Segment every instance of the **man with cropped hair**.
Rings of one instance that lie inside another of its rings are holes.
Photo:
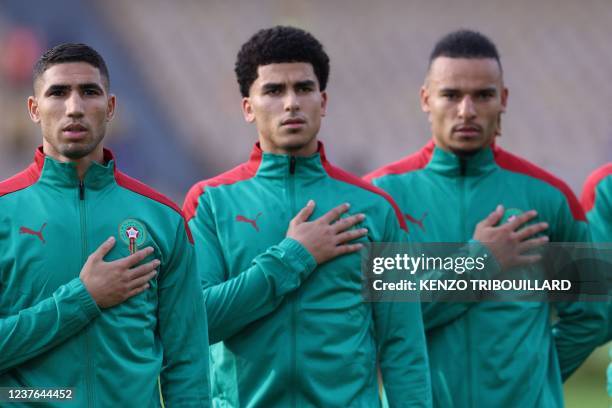
[[[0,383],[0,401],[17,407],[41,401],[52,406],[63,406],[70,402],[79,407],[160,407],[160,391],[167,407],[209,407],[208,345],[205,313],[194,266],[192,238],[179,208],[164,196],[119,171],[112,153],[102,145],[108,123],[113,118],[116,98],[111,94],[108,70],[102,57],[88,45],[67,43],[49,49],[34,66],[34,94],[27,100],[30,118],[42,128],[43,144],[35,152],[33,163],[22,172],[0,183]]]
[[[211,343],[212,377],[213,402],[215,406],[316,407],[374,407],[380,405],[377,376],[379,366],[390,405],[394,407],[431,406],[427,358],[419,303],[365,303],[361,293],[360,249],[363,243],[402,241],[405,225],[394,202],[382,191],[331,165],[318,138],[319,128],[327,106],[326,86],[329,72],[329,59],[320,42],[307,32],[298,28],[277,26],[259,31],[244,44],[238,54],[235,70],[242,95],[242,111],[246,121],[256,125],[258,140],[247,162],[214,178],[197,183],[187,195],[184,208],[195,237],[198,268],[203,281]],[[350,207],[349,202],[352,215],[340,218]]]
[[[368,175],[366,179],[389,193],[396,201],[409,222],[411,240],[423,242],[465,242],[473,238],[487,246],[503,270],[513,266],[533,263],[539,259],[527,252],[547,242],[582,242],[590,241],[585,216],[576,198],[566,184],[549,173],[499,147],[494,141],[500,130],[500,118],[506,107],[509,90],[504,86],[501,62],[495,45],[485,36],[475,31],[459,30],[448,34],[438,41],[431,54],[426,78],[420,93],[421,107],[428,116],[433,139],[419,151]],[[554,407],[563,405],[562,379],[566,379],[601,341],[606,319],[602,304],[574,302],[540,303],[523,301],[450,303],[435,302],[422,304],[430,361],[434,405],[441,407]],[[553,323],[550,318],[553,308],[559,318]]]

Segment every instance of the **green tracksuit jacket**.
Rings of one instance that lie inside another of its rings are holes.
[[[193,265],[193,245],[180,210],[165,197],[116,170],[111,152],[105,151],[106,165],[92,164],[80,183],[73,163],[60,163],[43,154],[40,147],[33,162],[26,170],[0,184],[0,387],[44,387],[75,388],[73,403],[53,402],[48,406],[105,407],[156,407],[160,405],[158,382],[159,375],[166,407],[209,407],[208,343],[202,295]],[[122,237],[130,227],[138,228],[137,248],[154,247],[154,257],[161,261],[158,274],[148,290],[114,307],[100,310],[78,277],[88,256],[109,236],[116,236],[116,244],[104,260],[110,261],[130,255],[129,244]]]
[[[592,303],[485,302],[457,304],[439,302],[422,304],[430,360],[434,405],[440,407],[558,407],[563,405],[562,379],[567,378],[600,342],[606,319],[603,305]],[[385,190],[395,199],[409,223],[409,234],[412,240],[424,242],[465,242],[471,239],[476,224],[502,203],[506,209],[537,210],[539,220],[549,222],[548,233],[552,242],[576,242],[589,240],[584,214],[576,198],[565,184],[548,173],[498,147],[486,148],[467,160],[437,148],[430,142],[423,149],[408,157],[369,174],[366,179]],[[553,326],[550,319],[551,307],[555,307],[559,320]]]
[[[311,219],[315,219],[343,202],[351,202],[351,213],[365,212],[367,218],[363,223],[370,231],[362,241],[397,241],[402,239],[401,222],[395,205],[385,193],[332,166],[326,159],[321,145],[318,153],[310,157],[296,157],[263,153],[256,144],[249,161],[212,179],[196,184],[187,195],[184,209],[195,238],[198,268],[202,279],[207,309],[211,342],[211,352],[213,405],[219,407],[372,407],[380,405],[377,378],[377,357],[391,407],[429,406],[431,401],[427,356],[419,303],[364,303],[361,293],[360,255],[356,253],[334,259],[317,267],[310,253],[296,241],[285,237],[289,222],[311,198],[317,203]]]
[[[594,242],[603,242],[612,243],[612,163],[608,163],[594,171],[586,180],[581,197],[581,202],[586,213]],[[612,397],[612,362],[608,368],[608,394]],[[612,325],[609,321],[607,335],[605,341],[610,341],[612,338]],[[612,306],[609,307],[609,316],[612,315]],[[610,348],[610,356],[612,359],[612,348]]]

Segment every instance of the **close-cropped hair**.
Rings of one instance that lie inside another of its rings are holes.
[[[320,90],[325,91],[329,75],[329,58],[320,42],[311,34],[301,29],[288,26],[276,26],[271,28],[263,29],[254,34],[241,48],[237,55],[235,66],[235,72],[242,97],[248,97],[250,88],[258,76],[258,67],[275,63],[290,63],[295,62],[311,64],[318,81]]]
[[[54,65],[63,63],[80,62],[84,62],[89,64],[98,69],[108,91],[110,87],[110,79],[107,66],[101,55],[91,47],[85,44],[79,43],[62,43],[46,51],[38,60],[35,64],[33,70],[33,82],[36,83],[36,80],[49,68]]]
[[[495,44],[487,37],[479,32],[465,29],[455,31],[451,32],[442,37],[435,45],[429,57],[429,67],[437,57],[460,58],[472,59],[485,58],[495,59],[498,63],[501,70],[501,61]]]

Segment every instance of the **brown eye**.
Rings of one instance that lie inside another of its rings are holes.
[[[495,93],[491,91],[482,91],[477,94],[477,98],[483,100],[489,99],[495,96]]]

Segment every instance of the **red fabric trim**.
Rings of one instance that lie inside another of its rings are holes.
[[[541,180],[551,185],[560,191],[565,197],[568,202],[570,209],[575,220],[582,221],[586,221],[586,216],[577,198],[566,183],[550,173],[535,165],[527,161],[504,150],[496,145],[492,146],[495,162],[502,168],[510,171],[527,175]]]
[[[247,162],[241,164],[226,172],[220,174],[212,178],[201,181],[192,186],[187,194],[183,204],[183,211],[186,217],[189,222],[196,214],[200,197],[204,192],[206,187],[216,187],[222,185],[230,185],[240,181],[246,180],[254,177],[258,170],[262,159],[263,153],[258,142],[256,143]]]
[[[0,197],[29,187],[37,182],[40,176],[41,172],[36,163],[32,163],[26,169],[4,181],[0,182]]]
[[[327,161],[324,149],[323,144],[319,142],[319,151],[322,164],[325,170],[330,177],[364,189],[379,195],[385,198],[390,203],[394,210],[398,221],[402,229],[408,232],[408,228],[403,216],[399,208],[391,196],[381,189],[378,188],[354,175],[332,165]]]
[[[187,224],[187,220],[179,207],[167,197],[141,182],[117,170],[116,165],[115,166],[114,174],[117,184],[122,187],[151,199],[169,207],[178,213],[183,219],[186,232],[190,243],[193,244],[194,242],[192,234]]]
[[[612,161],[598,168],[589,175],[586,180],[584,184],[583,189],[581,196],[581,203],[585,212],[589,212],[594,206],[596,198],[596,187],[603,179],[612,174]]]
[[[431,159],[435,145],[432,139],[422,148],[418,151],[408,156],[397,161],[384,166],[364,176],[363,179],[371,183],[373,179],[379,178],[386,175],[395,174],[400,174],[425,168]]]
[[[45,156],[42,150],[42,146],[41,146],[35,150],[34,161],[27,168],[15,175],[1,182],[0,183],[0,197],[29,187],[37,182],[40,177],[42,170]]]
[[[194,242],[192,234],[187,224],[187,221],[184,215],[178,206],[170,199],[143,183],[117,170],[117,163],[112,152],[108,149],[104,149],[104,162],[106,163],[113,159],[114,163],[114,176],[118,185],[131,191],[144,196],[169,207],[179,214],[183,220],[187,236],[190,243],[193,244]]]

